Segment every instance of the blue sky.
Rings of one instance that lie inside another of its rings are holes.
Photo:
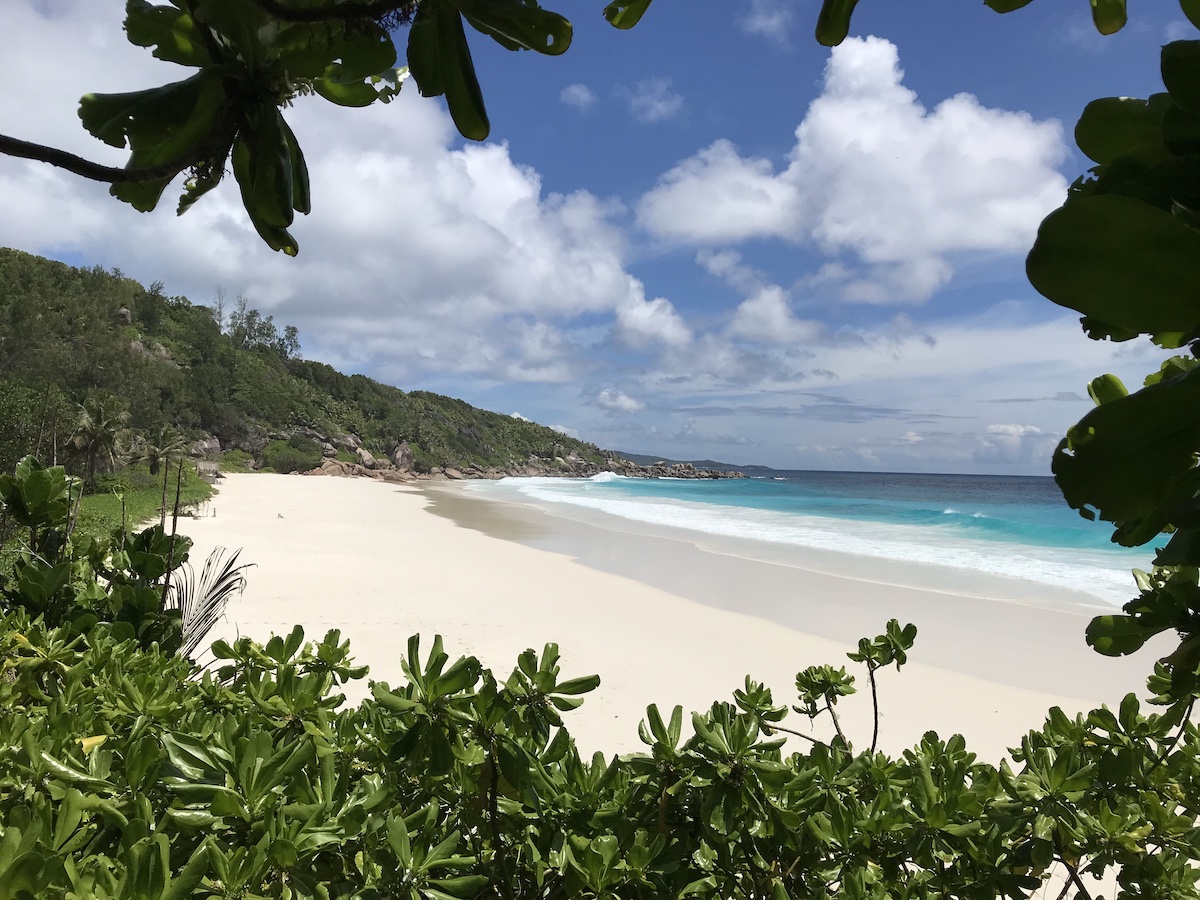
[[[816,0],[656,1],[636,30],[620,33],[602,21],[602,2],[564,3],[575,24],[575,43],[563,58],[508,53],[478,34],[470,38],[494,128],[489,143],[464,146],[438,100],[422,100],[410,85],[392,105],[350,112],[310,97],[288,113],[313,173],[314,213],[295,227],[302,254],[292,261],[259,246],[230,189],[216,192],[180,219],[170,201],[148,216],[121,206],[98,187],[33,163],[0,159],[0,243],[77,263],[106,265],[206,305],[221,291],[299,327],[305,355],[409,389],[428,389],[551,425],[606,447],[683,458],[713,458],[781,467],[1044,474],[1054,443],[1087,409],[1086,382],[1106,370],[1135,381],[1159,361],[1151,347],[1092,343],[1073,316],[1037,296],[1023,279],[1023,259],[1039,222],[1087,165],[1069,141],[1074,120],[1092,97],[1153,93],[1160,44],[1195,34],[1172,2],[1135,9],[1126,31],[1106,39],[1094,33],[1087,2],[1037,2],[1005,17],[961,0],[864,1],[856,13],[851,39],[832,54],[811,39]],[[187,74],[123,42],[120,2],[7,0],[0,10],[0,49],[14,82],[0,99],[0,130],[113,163],[123,158],[80,129],[74,105],[86,91],[131,90]]]

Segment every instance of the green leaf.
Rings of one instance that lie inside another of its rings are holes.
[[[615,0],[605,7],[603,14],[606,20],[614,27],[625,30],[632,28],[638,23],[650,5],[651,0]]]
[[[185,12],[170,6],[155,5],[143,0],[127,0],[126,9],[125,30],[129,41],[138,46],[155,48],[152,55],[157,59],[195,67],[210,65],[213,61],[205,47],[195,21]]]
[[[1149,541],[1172,523],[1200,486],[1200,470],[1195,469],[1195,456],[1200,447],[1200,369],[1194,369],[1183,376],[1153,384],[1129,396],[1109,400],[1088,413],[1059,444],[1052,459],[1052,470],[1067,502],[1087,518],[1099,517],[1117,525],[1113,540],[1131,547]]]
[[[439,61],[439,48],[435,4],[423,3],[418,6],[414,20],[410,28],[407,49],[408,67],[421,95],[425,97],[442,96],[445,92]]]
[[[484,875],[467,875],[443,879],[429,879],[427,883],[433,885],[445,893],[455,898],[467,898],[476,896],[489,882],[489,878]]]
[[[848,35],[852,14],[859,0],[823,0],[816,27],[816,38],[820,44],[831,47],[839,45]]]
[[[1146,100],[1131,98],[1104,98],[1092,101],[1085,108],[1075,128],[1075,140],[1082,152],[1098,164],[1107,164],[1124,157],[1135,158],[1143,162],[1151,163],[1167,159],[1170,155],[1164,143],[1163,130],[1164,115],[1171,104],[1170,95],[1159,92]]]
[[[1200,0],[1180,0],[1180,6],[1184,14],[1194,27],[1200,28]]]
[[[1033,0],[985,0],[985,5],[997,12],[1002,13],[1008,13],[1024,7],[1029,4]]]
[[[1086,642],[1099,653],[1109,656],[1123,656],[1137,651],[1161,629],[1154,630],[1146,628],[1133,617],[1120,615],[1107,615],[1093,618],[1086,631]]]
[[[1190,113],[1200,114],[1200,41],[1175,41],[1163,46],[1161,53],[1161,70],[1163,81],[1172,99]]]
[[[413,859],[408,832],[402,816],[393,814],[388,817],[386,834],[388,843],[402,869],[407,872],[412,869]]]
[[[1126,0],[1091,0],[1093,20],[1096,28],[1101,34],[1108,35],[1113,34],[1122,29],[1127,22]]]
[[[447,4],[437,4],[438,64],[448,106],[453,120],[460,133],[469,140],[484,141],[490,133],[490,127],[482,95],[467,42],[461,17],[455,8]]]
[[[591,675],[568,680],[559,684],[554,688],[554,692],[558,694],[573,695],[586,693],[596,689],[600,685],[601,680],[599,675]]]
[[[1034,287],[1053,302],[1080,312],[1105,325],[1132,332],[1150,334],[1174,333],[1184,335],[1184,342],[1200,333],[1200,304],[1195,303],[1195,285],[1200,283],[1200,233],[1170,214],[1139,200],[1115,195],[1076,197],[1048,216],[1039,229],[1037,240],[1027,259],[1027,274]]]
[[[370,83],[364,82],[341,83],[327,78],[320,78],[313,81],[314,90],[323,98],[340,106],[358,108],[369,106],[379,99],[379,94]]]
[[[206,829],[223,820],[221,818],[205,810],[185,809],[168,809],[165,814],[174,821],[188,828]]]
[[[1097,406],[1127,396],[1129,392],[1121,380],[1115,375],[1107,374],[1098,377],[1088,384],[1088,393]]]
[[[572,24],[559,14],[516,0],[453,0],[473,28],[492,37],[509,49],[526,49],[549,55],[560,55],[569,48],[572,38]]]
[[[45,751],[40,751],[39,756],[41,761],[53,776],[67,783],[84,785],[89,787],[113,790],[115,785],[104,779],[94,777],[87,772],[64,763]]]

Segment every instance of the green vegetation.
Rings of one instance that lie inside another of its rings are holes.
[[[1101,653],[1121,655],[1136,651],[1152,636],[1173,629],[1181,638],[1177,649],[1156,667],[1156,690],[1178,697],[1190,697],[1200,685],[1200,519],[1197,514],[1200,491],[1200,358],[1200,312],[1194,292],[1200,257],[1200,72],[1200,41],[1179,41],[1163,47],[1160,67],[1167,91],[1143,100],[1110,97],[1088,104],[1075,130],[1078,146],[1096,165],[1072,186],[1065,205],[1045,219],[1026,266],[1033,285],[1054,302],[1083,313],[1082,325],[1090,338],[1126,341],[1145,335],[1165,350],[1187,348],[1189,354],[1170,357],[1132,393],[1112,374],[1095,379],[1088,388],[1097,407],[1069,430],[1054,454],[1053,471],[1067,501],[1088,518],[1099,517],[1114,524],[1113,541],[1129,546],[1162,541],[1151,573],[1137,573],[1140,594],[1125,606],[1125,615],[1099,616],[1088,629],[1088,642]],[[1200,9],[1184,4],[1194,21],[1200,21]]]
[[[148,465],[136,464],[123,469],[118,475],[99,476],[98,491],[93,494],[85,494],[81,501],[76,527],[80,533],[97,537],[110,534],[121,527],[131,528],[156,518],[165,526],[160,482],[150,471]],[[213,488],[196,475],[194,467],[186,461],[182,467],[182,480],[179,486],[180,509],[184,513],[211,497]],[[177,482],[180,472],[177,464],[167,469],[169,493],[165,508],[167,515],[173,509]]]
[[[247,471],[251,455],[261,462],[265,446],[274,447],[266,467],[280,470],[278,441],[305,454],[285,461],[293,468],[312,468],[322,460],[317,438],[337,443],[353,433],[375,456],[384,456],[407,440],[419,468],[524,465],[530,456],[576,455],[594,463],[604,459],[599,449],[542,426],[478,409],[458,400],[422,391],[407,393],[360,375],[346,376],[325,364],[299,359],[299,336],[290,325],[282,330],[241,299],[230,314],[164,295],[161,285],[146,287],[113,271],[77,268],[0,247],[0,335],[23,334],[20,343],[0,338],[0,471],[10,471],[24,454],[34,452],[93,480],[133,453],[165,460],[193,440],[215,436],[225,450],[248,454],[223,457],[223,463]],[[342,442],[340,460],[357,461]]]
[[[211,562],[196,593],[167,583],[188,552],[188,541],[157,526],[100,540],[69,530],[81,482],[28,460],[0,479],[2,511],[27,538],[17,571],[0,582],[0,890],[12,900],[238,898],[596,898],[1025,898],[1055,871],[1086,898],[1085,877],[1116,868],[1123,897],[1196,897],[1200,735],[1180,697],[1159,695],[1164,713],[1145,715],[1135,697],[1072,720],[1055,708],[1042,730],[1014,738],[1014,762],[994,766],[976,759],[959,736],[943,740],[933,733],[895,759],[878,751],[877,678],[907,661],[917,630],[894,621],[847,656],[865,670],[877,715],[868,749],[857,751],[835,713],[839,699],[856,691],[855,676],[829,665],[811,666],[796,675],[798,730],[768,689],[748,678],[732,699],[692,715],[688,737],[681,707],[665,715],[652,705],[639,731],[648,753],[582,759],[563,721],[601,681],[597,676],[561,679],[557,646],[525,651],[503,682],[472,657],[451,662],[437,637],[426,656],[413,636],[403,657],[404,685],[373,684],[369,700],[346,709],[338,687],[365,674],[335,630],[318,645],[305,645],[300,627],[261,646],[247,639],[212,644],[217,666],[205,672],[179,654],[194,648],[241,577],[233,559]],[[827,719],[830,738],[814,737],[812,722]],[[784,747],[787,734],[803,740],[801,753]]]
[[[295,435],[288,441],[273,441],[264,448],[263,457],[265,465],[277,473],[286,474],[293,472],[304,472],[319,466],[322,459],[321,448],[312,440],[302,435]]]
[[[83,642],[16,611],[4,616],[0,639],[0,747],[0,881],[9,898],[64,898],[86,896],[148,900],[195,897],[364,898],[840,898],[1028,897],[1055,870],[1080,898],[1090,896],[1082,876],[1116,869],[1122,897],[1195,898],[1197,731],[1178,706],[1147,716],[1131,694],[1116,712],[1104,708],[1073,720],[1054,708],[1044,728],[1016,740],[1015,765],[980,763],[957,736],[944,741],[932,733],[898,757],[855,749],[839,727],[828,742],[809,738],[802,753],[784,750],[789,711],[751,679],[727,701],[692,715],[688,737],[680,707],[665,715],[652,705],[640,729],[647,753],[582,759],[562,720],[600,680],[594,676],[561,680],[557,646],[525,651],[503,681],[470,657],[451,662],[436,638],[427,656],[412,637],[404,657],[404,685],[373,684],[372,697],[356,707],[340,709],[339,685],[364,675],[335,630],[318,645],[304,645],[300,628],[261,647],[247,639],[213,644],[218,666],[204,674],[187,660],[114,639],[115,625],[93,625]],[[839,697],[854,691],[853,677],[826,665],[798,672],[795,713],[806,719],[831,715]],[[849,658],[875,672],[903,661],[916,631],[894,623]]]
[[[1054,301],[1082,312],[1089,336],[1122,341],[1146,334],[1163,348],[1183,349],[1133,394],[1109,375],[1090,386],[1098,407],[1070,432],[1054,456],[1055,474],[1073,506],[1114,523],[1118,541],[1135,545],[1171,535],[1123,616],[1098,617],[1088,638],[1101,653],[1133,653],[1153,634],[1174,628],[1182,639],[1147,682],[1158,713],[1146,714],[1136,697],[1073,719],[1054,708],[1042,730],[1014,739],[1013,762],[994,767],[934,733],[897,758],[854,747],[833,712],[855,685],[844,669],[816,665],[797,673],[798,716],[830,719],[834,735],[784,755],[789,712],[755,681],[690,720],[649,707],[641,732],[648,754],[581,760],[561,720],[599,679],[560,680],[557,647],[526,651],[503,682],[470,657],[451,663],[437,639],[427,657],[410,638],[399,687],[377,683],[362,706],[339,710],[338,686],[360,676],[337,632],[307,647],[299,628],[264,645],[216,643],[217,669],[206,673],[171,652],[189,646],[182,610],[168,606],[168,575],[187,551],[160,526],[101,539],[71,535],[71,512],[82,488],[62,470],[24,462],[0,479],[0,502],[26,550],[0,588],[0,898],[545,898],[1026,898],[1057,867],[1066,883],[1059,896],[1092,897],[1084,877],[1116,871],[1118,898],[1197,898],[1200,875],[1200,735],[1190,719],[1200,690],[1200,436],[1195,289],[1200,223],[1200,42],[1178,42],[1163,48],[1164,95],[1091,104],[1076,130],[1080,147],[1098,164],[1045,223],[1028,263],[1032,282]],[[520,429],[434,395],[406,395],[295,359],[296,336],[245,309],[230,335],[205,310],[98,270],[79,271],[5,253],[0,274],[22,288],[0,292],[0,334],[33,334],[31,346],[0,342],[0,396],[13,421],[0,448],[62,447],[78,435],[74,467],[96,478],[109,446],[75,421],[86,395],[104,391],[125,401],[134,429],[171,422],[217,434],[289,427],[282,444],[305,428],[355,426],[378,447],[405,438],[423,463],[457,453],[516,460],[517,441],[566,440]],[[382,27],[415,14],[408,53],[422,93],[446,95],[457,126],[471,138],[487,134],[486,112],[463,36],[463,21],[509,48],[561,52],[571,35],[560,16],[516,0],[372,3],[358,20],[341,4],[181,3],[169,8],[130,2],[129,38],[200,72],[191,79],[144,93],[86,99],[84,127],[117,145],[130,138],[134,155],[113,193],[140,207],[153,206],[172,175],[193,166],[184,206],[217,183],[230,156],[250,218],[271,246],[296,252],[286,226],[308,203],[302,156],[277,109],[308,88],[336,102],[363,105],[395,91],[394,46]],[[904,664],[916,633],[894,622],[848,657],[866,667],[872,694],[881,669]],[[823,43],[842,39],[857,0],[824,0],[817,29]],[[1124,0],[1090,0],[1098,29],[1108,34],[1125,24]],[[649,0],[608,5],[609,21],[628,28]],[[991,8],[1010,12],[1029,0],[988,0]],[[1183,12],[1200,25],[1196,0],[1180,0]]]

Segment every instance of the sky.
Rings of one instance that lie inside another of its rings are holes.
[[[864,0],[856,12],[849,40],[830,52],[812,39],[817,0],[656,0],[635,30],[618,32],[602,19],[603,0],[548,0],[575,23],[574,43],[561,58],[505,51],[477,32],[468,35],[493,128],[480,145],[459,138],[440,99],[421,98],[410,81],[395,102],[352,111],[304,97],[286,114],[309,160],[314,210],[292,228],[301,249],[291,260],[259,242],[229,182],[178,218],[172,187],[154,213],[137,213],[94,184],[38,163],[0,157],[0,244],[81,265],[102,265],[205,305],[236,296],[300,331],[302,355],[409,390],[431,390],[554,427],[606,448],[683,459],[707,458],[790,469],[1045,474],[1056,442],[1089,408],[1087,381],[1109,371],[1136,385],[1166,355],[1147,344],[1090,342],[1073,314],[1043,299],[1024,280],[1024,259],[1041,221],[1089,165],[1070,140],[1074,121],[1091,98],[1161,91],[1157,54],[1163,42],[1197,36],[1173,2],[1137,5],[1124,32],[1106,39],[1093,32],[1087,0],[1040,0],[1004,17],[963,0]],[[86,135],[75,114],[80,95],[151,87],[191,74],[125,42],[119,0],[5,0],[0,6],[0,50],[9,83],[0,95],[0,132],[121,165],[125,154]]]

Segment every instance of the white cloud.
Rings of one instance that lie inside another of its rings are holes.
[[[993,435],[1002,435],[1010,437],[1021,437],[1025,435],[1035,435],[1043,433],[1038,427],[1031,425],[1025,425],[1013,423],[1007,423],[1005,424],[992,424],[987,426],[986,433]]]
[[[577,429],[569,426],[558,424],[551,424],[546,427],[576,440],[580,439],[580,434]]]
[[[607,388],[599,392],[596,398],[596,404],[606,411],[625,413],[636,413],[645,409],[645,403],[619,390]]]
[[[744,263],[742,256],[738,251],[728,249],[716,250],[705,248],[697,253],[696,262],[712,275],[724,281],[736,290],[747,293],[762,287],[765,282],[765,274]]]
[[[580,315],[608,317],[642,289],[624,269],[625,240],[615,221],[621,207],[583,191],[547,194],[536,171],[515,161],[505,144],[461,145],[446,112],[410,86],[391,105],[345,111],[318,98],[302,98],[287,115],[307,156],[312,185],[314,216],[298,218],[293,230],[302,248],[297,260],[271,252],[254,236],[234,185],[225,183],[180,219],[173,215],[178,188],[169,188],[158,211],[142,215],[108,196],[107,189],[39,163],[0,157],[0,190],[8,214],[0,219],[0,244],[44,254],[70,254],[87,263],[114,266],[147,283],[162,279],[169,292],[205,302],[219,286],[300,329],[309,356],[401,384],[420,374],[457,373],[483,378],[560,383],[579,376],[587,367],[568,325]],[[130,90],[181,77],[182,71],[125,42],[116,5],[60,0],[49,17],[34,0],[11,0],[0,6],[0,49],[18,81],[0,95],[0,122],[20,123],[21,137],[47,142],[103,162],[121,164],[125,156],[85,134],[75,114],[78,96],[90,90]]]
[[[1036,426],[1010,423],[988,425],[985,435],[979,436],[979,445],[973,455],[973,460],[980,464],[1005,466],[1028,465],[1040,460],[1048,461],[1058,441],[1057,437],[1045,434]]]
[[[1197,37],[1197,29],[1188,20],[1176,20],[1167,24],[1164,29],[1163,36],[1165,41],[1170,42],[1181,40],[1195,40]]]
[[[1056,121],[1038,122],[1025,113],[985,108],[970,94],[957,94],[928,111],[902,83],[896,47],[884,39],[849,39],[831,52],[823,89],[796,130],[796,143],[785,168],[777,172],[770,160],[742,156],[731,142],[720,139],[669,170],[638,204],[638,220],[650,233],[674,242],[718,245],[768,237],[814,245],[835,263],[844,264],[843,298],[860,302],[922,301],[949,280],[955,253],[1024,253],[1044,215],[1062,202],[1067,183],[1054,167],[1066,156],[1061,126]]]
[[[531,420],[519,412],[514,411],[514,412],[510,414],[510,417],[519,421],[526,422],[530,422]]]
[[[563,88],[560,94],[560,101],[567,105],[572,106],[582,111],[586,110],[595,104],[598,99],[593,91],[587,86],[581,83],[573,83]]]
[[[657,123],[671,118],[681,110],[683,105],[683,97],[671,91],[672,79],[668,77],[657,77],[640,81],[634,87],[628,98],[628,106],[630,114],[639,121],[646,123]]]
[[[739,25],[746,33],[765,36],[780,41],[786,40],[788,29],[794,17],[794,10],[789,4],[789,0],[751,0],[749,12],[739,20]]]
[[[664,174],[653,189],[640,200],[637,212],[640,224],[655,235],[682,242],[718,244],[765,236],[789,236],[798,234],[801,224],[798,214],[801,204],[800,186],[790,179],[777,175],[768,159],[743,159],[731,142],[722,138]]]
[[[738,305],[727,333],[734,337],[770,344],[793,344],[811,341],[825,333],[823,327],[819,323],[797,319],[792,313],[785,290],[777,286],[767,286]]]
[[[614,333],[618,341],[629,347],[645,348],[655,344],[678,347],[688,344],[693,337],[690,330],[669,300],[661,297],[646,301],[641,282],[636,282],[634,288],[616,311]]]

